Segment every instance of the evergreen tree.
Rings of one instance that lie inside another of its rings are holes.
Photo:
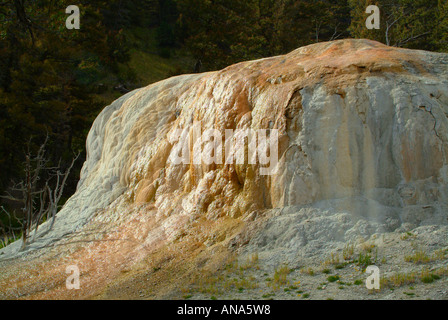
[[[448,52],[448,1],[444,0],[439,0],[437,7],[437,14],[436,19],[437,23],[432,36],[432,40],[434,48],[438,51]]]
[[[376,40],[392,46],[429,50],[443,50],[443,38],[446,37],[446,27],[443,26],[446,18],[446,1],[434,0],[349,0],[349,4],[351,9],[352,22],[350,28],[351,35],[356,38],[366,38]],[[377,5],[381,13],[381,26],[380,30],[368,30],[364,24],[368,15],[364,10],[370,5]]]
[[[2,135],[0,139],[0,193],[4,192],[13,179],[18,180],[23,172],[22,167],[25,146],[31,141],[31,150],[36,148],[49,133],[51,142],[48,146],[51,161],[56,162],[61,158],[66,161],[71,161],[73,154],[84,150],[85,138],[93,120],[105,103],[95,98],[95,84],[104,76],[116,72],[118,63],[127,60],[127,51],[121,31],[105,28],[105,19],[99,8],[108,6],[106,1],[98,1],[94,6],[87,1],[80,1],[81,19],[81,30],[68,30],[65,26],[66,14],[65,9],[71,2],[64,1],[39,0],[35,1],[17,0],[5,0],[0,10],[0,64],[0,122]],[[67,195],[76,188],[76,179],[71,179],[67,191]],[[83,161],[79,161],[74,171],[75,176],[79,171]]]

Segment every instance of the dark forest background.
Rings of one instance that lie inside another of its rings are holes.
[[[74,193],[85,156],[85,140],[94,119],[104,107],[127,91],[179,74],[220,69],[236,62],[287,53],[301,46],[324,41],[347,38],[369,38],[394,46],[448,52],[448,0],[337,0],[333,1],[303,0],[117,0],[108,1],[60,0],[0,0],[0,194],[13,191],[13,186],[24,178],[24,163],[27,152],[36,153],[47,137],[46,154],[48,168],[59,164],[62,169],[69,167],[75,154],[81,154],[70,175],[65,189],[64,200]],[[365,25],[366,9],[369,4],[377,4],[381,11],[381,30],[368,30]],[[65,7],[76,4],[81,10],[81,30],[67,30]],[[11,212],[21,209],[13,202],[0,199],[0,205]],[[12,223],[8,217],[0,212],[0,227],[7,228]]]

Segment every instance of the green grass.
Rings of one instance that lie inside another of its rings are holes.
[[[330,283],[338,281],[340,279],[339,275],[332,275],[334,276],[329,276],[327,279]]]
[[[355,280],[354,283],[354,285],[358,285],[358,286],[363,284],[363,281],[358,279],[359,280]]]
[[[299,288],[293,285],[288,288],[291,290],[296,290]]]
[[[438,280],[442,277],[441,276],[435,273],[431,272],[427,270],[423,270],[420,276],[420,280],[424,283],[429,284],[427,283],[432,283],[436,280]]]
[[[138,49],[132,49],[130,52],[130,60],[128,66],[120,66],[120,73],[126,72],[126,67],[135,72],[137,79],[138,86],[145,86],[170,77],[174,75],[182,73],[180,68],[173,60],[160,57],[158,55],[142,51]]]
[[[360,252],[357,260],[355,260],[356,264],[362,268],[363,270],[363,271],[369,266],[376,264],[377,259],[374,257],[368,252]]]
[[[113,75],[109,73],[101,77],[100,81],[104,86],[104,90],[94,95],[95,102],[102,106],[109,104],[113,101],[122,96],[123,94],[113,89],[117,84],[125,84],[129,90],[144,87],[151,84],[180,74],[191,73],[195,62],[186,52],[174,52],[170,58],[162,57],[160,48],[158,48],[156,37],[156,30],[145,28],[135,27],[124,31],[130,48],[129,52],[129,60],[125,63],[119,63],[117,73]]]
[[[0,249],[1,249],[15,242],[20,239],[21,239],[22,235],[22,232],[18,233],[17,233],[10,237],[8,237],[4,236],[0,241]]]
[[[185,73],[191,73],[193,69],[195,61],[185,53],[177,53],[171,49],[171,57],[163,57],[161,49],[157,46],[156,29],[152,29],[136,27],[125,31],[127,40],[129,41],[131,49],[129,52],[130,60],[125,64],[119,64],[119,76],[123,79],[133,79],[136,87],[140,87],[148,85],[173,76]]]

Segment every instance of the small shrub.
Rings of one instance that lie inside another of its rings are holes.
[[[400,238],[402,239],[400,240],[406,240],[410,238],[414,238],[417,236],[415,235],[414,234],[410,232],[405,232],[407,233],[402,234]]]
[[[270,283],[270,284],[274,289],[278,289],[281,286],[288,284],[287,277],[290,272],[290,270],[287,266],[283,266],[278,269],[276,269],[274,274],[273,279]]]
[[[340,270],[346,267],[347,264],[343,263],[344,264],[339,264],[335,266],[335,269]]]
[[[297,287],[292,285],[292,286],[289,287],[290,290],[296,290],[299,288]]]
[[[372,253],[373,251],[374,248],[375,250],[375,245],[367,242],[366,242],[361,245],[361,250],[366,253]]]
[[[330,282],[335,282],[339,280],[340,279],[339,275],[333,275],[335,276],[330,276],[326,279]]]
[[[431,260],[431,258],[427,255],[425,251],[421,250],[417,250],[413,255],[407,256],[405,257],[405,261],[408,262],[410,262],[418,264],[429,263]]]
[[[301,273],[306,274],[312,276],[316,275],[315,274],[314,270],[310,267],[309,268],[303,269],[301,269]]]
[[[448,251],[440,249],[442,250],[437,250],[434,254],[434,259],[437,260],[444,260],[447,253],[447,252]]]
[[[326,268],[322,270],[322,273],[326,274],[330,274],[331,273],[331,269]]]
[[[347,244],[344,248],[342,253],[344,260],[346,260],[347,261],[352,259],[353,258],[354,250],[354,245],[352,244]]]
[[[363,284],[363,281],[358,279],[359,280],[355,280],[354,283],[354,285],[358,285],[358,286]]]
[[[369,266],[373,265],[375,264],[377,259],[372,257],[373,256],[369,253],[371,252],[360,252],[359,255],[358,259],[355,261],[357,265],[361,267],[363,271]]]
[[[239,270],[242,271],[243,271],[254,268],[257,269],[259,269],[258,262],[259,264],[259,257],[258,253],[254,253],[248,258],[246,263],[245,264],[240,266]]]
[[[404,285],[414,284],[417,280],[417,276],[415,272],[410,272],[412,273],[397,273],[387,278],[385,277],[381,278],[380,283],[381,287],[400,287]]]
[[[423,270],[420,276],[420,280],[424,283],[431,283],[435,281],[435,280],[439,280],[441,278],[440,275],[431,272],[427,270]]]
[[[334,265],[337,264],[339,264],[340,260],[339,259],[339,254],[337,254],[331,253],[331,258],[330,263]]]
[[[250,263],[254,265],[258,263],[259,261],[259,256],[257,252],[255,253],[252,255],[251,255],[250,259]]]

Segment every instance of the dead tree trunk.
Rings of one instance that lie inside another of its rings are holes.
[[[75,162],[79,156],[79,154],[72,160],[71,164],[65,171],[61,172],[61,163],[56,167],[47,167],[48,160],[45,157],[45,150],[48,140],[48,136],[45,141],[40,147],[36,157],[32,157],[29,148],[26,155],[25,166],[25,179],[11,189],[20,195],[14,196],[9,193],[3,198],[23,204],[21,218],[15,217],[17,220],[21,220],[22,244],[20,250],[24,250],[29,242],[29,237],[34,226],[35,233],[33,239],[34,240],[43,217],[47,216],[47,220],[52,219],[49,230],[53,228],[59,206],[68,177]],[[45,170],[46,174],[46,179],[45,183],[39,182],[43,178],[42,174]]]

